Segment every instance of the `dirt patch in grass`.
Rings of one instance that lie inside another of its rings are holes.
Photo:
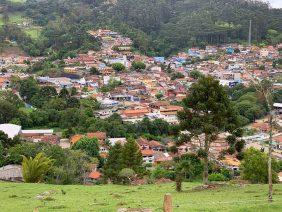
[[[119,194],[115,193],[111,193],[110,195],[114,198],[118,198],[116,199],[121,198],[123,197],[123,196]]]
[[[225,186],[227,186],[227,184],[225,183],[220,183],[218,184],[213,184],[203,185],[192,188],[193,191],[198,191],[207,190],[211,190],[221,188]]]
[[[49,207],[49,209],[63,209],[68,208],[64,205],[59,205],[55,206]]]

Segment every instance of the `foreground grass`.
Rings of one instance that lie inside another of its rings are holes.
[[[253,211],[282,211],[282,185],[274,185],[274,202],[270,204],[267,201],[267,185],[228,185],[216,189],[196,191],[191,189],[200,183],[184,183],[184,192],[178,193],[174,191],[174,184],[148,185],[142,186],[124,186],[114,185],[82,186],[76,185],[68,186],[64,186],[40,184],[23,184],[0,182],[0,197],[1,201],[0,208],[0,212],[13,211],[32,211],[36,208],[40,211],[97,211],[101,212],[116,211],[117,208],[125,207],[138,208],[151,208],[155,211],[162,211],[163,197],[165,193],[171,193],[173,198],[173,203],[174,211]],[[52,193],[48,199],[44,201],[35,197],[47,191]]]

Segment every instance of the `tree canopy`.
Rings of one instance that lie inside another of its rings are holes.
[[[192,137],[197,137],[202,134],[204,134],[204,157],[204,173],[203,180],[206,185],[208,178],[208,164],[209,152],[210,144],[217,139],[219,133],[228,131],[232,133],[236,129],[239,127],[239,122],[238,117],[232,106],[231,102],[227,94],[224,89],[224,87],[219,84],[219,81],[210,76],[205,77],[201,77],[198,82],[193,84],[187,97],[183,101],[184,111],[179,112],[178,117],[182,128],[189,131]]]
[[[267,3],[260,1],[236,0],[238,1],[228,0],[192,0],[188,1],[180,0],[163,0],[159,1],[145,0],[141,1],[129,0],[120,0],[114,3],[105,0],[93,1],[84,0],[79,2],[72,0],[63,0],[59,1],[47,0],[43,1],[39,0],[28,0],[24,3],[18,4],[12,4],[8,1],[1,3],[6,5],[9,4],[8,9],[5,14],[12,11],[20,11],[28,18],[32,19],[34,24],[42,27],[42,31],[40,34],[40,39],[34,40],[29,37],[20,27],[12,24],[5,24],[4,27],[0,27],[0,42],[7,38],[17,41],[23,49],[31,55],[39,55],[48,54],[55,58],[59,58],[66,57],[69,53],[84,52],[90,49],[99,49],[100,42],[86,32],[90,29],[106,26],[123,34],[133,39],[134,43],[134,48],[149,55],[168,55],[187,47],[196,45],[201,46],[209,44],[218,44],[231,42],[246,41],[248,37],[249,20],[253,20],[253,40],[259,42],[263,41],[275,44],[281,41],[281,9],[271,9]]]

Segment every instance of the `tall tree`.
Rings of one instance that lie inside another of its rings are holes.
[[[266,183],[269,181],[268,170],[268,155],[254,148],[250,148],[244,152],[244,158],[240,166],[242,178],[246,180],[248,180],[253,183]],[[272,180],[277,181],[278,179],[277,171],[279,170],[278,165],[276,160],[272,159],[272,167],[273,171],[271,177]]]
[[[69,98],[70,96],[69,91],[65,88],[61,89],[61,90],[59,94],[59,97],[65,99]]]
[[[123,151],[123,147],[120,143],[116,143],[109,151],[109,155],[105,164],[103,168],[103,174],[106,179],[109,179],[114,182],[118,182],[119,174],[123,167],[123,157],[122,159]]]
[[[124,146],[123,155],[123,161],[124,167],[133,169],[136,172],[138,172],[140,167],[142,166],[143,158],[139,147],[135,140],[131,138],[129,138]]]
[[[195,137],[199,137],[199,135],[204,134],[204,142],[199,138],[200,145],[204,151],[204,164],[203,183],[206,184],[208,183],[208,164],[209,158],[210,144],[216,140],[219,133],[222,132],[229,131],[231,132],[237,128],[238,124],[238,119],[236,114],[232,107],[231,103],[227,94],[224,89],[224,87],[219,84],[219,81],[210,76],[200,78],[198,82],[192,85],[189,95],[183,100],[184,110],[178,114],[178,117],[182,128],[186,130],[190,131],[191,135]]]
[[[100,158],[99,151],[99,146],[97,138],[89,138],[85,137],[81,139],[76,143],[72,146],[72,149],[77,150],[83,150],[87,155],[91,157]]]
[[[17,108],[16,107],[16,106],[5,100],[0,100],[0,124],[7,123],[9,122],[14,118],[18,117],[18,113],[19,113]]]
[[[20,81],[20,87],[19,92],[22,98],[25,100],[29,102],[33,96],[37,94],[39,90],[39,87],[35,79],[31,77],[28,78],[24,80]]]

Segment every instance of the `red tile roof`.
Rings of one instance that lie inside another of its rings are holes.
[[[98,132],[91,133],[87,133],[87,137],[90,138],[97,138],[99,140],[105,140],[106,138],[106,133],[104,132],[96,131]]]
[[[97,180],[98,179],[103,175],[101,173],[97,171],[94,171],[89,174],[89,178]]]
[[[70,142],[72,145],[76,143],[82,138],[83,138],[83,135],[81,134],[77,134],[73,136],[72,136],[70,140]]]
[[[152,140],[152,141],[149,142],[149,146],[152,147],[162,147],[163,145],[157,141]]]
[[[141,150],[142,156],[153,156],[154,155],[154,151],[150,149],[146,150]]]
[[[281,143],[282,145],[282,135],[279,136],[275,137],[274,136],[273,140],[278,143]]]
[[[138,116],[142,116],[150,112],[148,111],[150,110],[144,109],[138,109],[134,110],[126,110],[122,111],[122,113],[124,116],[131,117]]]

